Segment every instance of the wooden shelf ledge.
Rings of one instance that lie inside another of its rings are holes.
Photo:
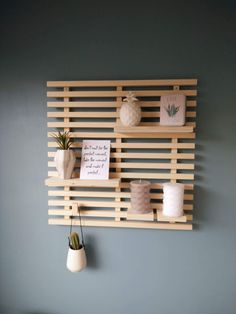
[[[166,223],[143,221],[122,221],[100,220],[90,220],[82,219],[82,223],[83,227],[102,227],[135,228],[155,229],[170,230],[192,230],[194,225],[190,224],[181,224],[183,223],[175,224]],[[51,225],[65,225],[69,226],[71,223],[70,219],[58,218],[50,218],[47,222]],[[78,219],[73,221],[73,225],[75,226],[80,225],[80,220]]]
[[[127,220],[131,220],[148,221],[154,221],[154,215],[153,211],[148,213],[138,214],[140,213],[134,213],[128,210],[127,213]]]
[[[187,216],[183,215],[185,216],[176,217],[172,217],[164,216],[162,212],[163,211],[158,211],[157,214],[157,220],[160,222],[167,222],[172,223],[179,222],[184,223],[182,222],[187,222]]]
[[[114,127],[114,132],[117,133],[192,133],[195,127],[191,126],[146,126],[126,127],[121,125],[118,125]]]
[[[50,177],[45,180],[45,185],[50,186],[65,186],[84,187],[119,187],[120,183],[120,179],[114,178],[115,179],[101,180],[85,180],[77,178],[64,180],[57,177]]]

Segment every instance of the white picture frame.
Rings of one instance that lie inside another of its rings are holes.
[[[80,179],[97,180],[109,180],[109,174],[110,152],[110,140],[83,140],[81,156]]]

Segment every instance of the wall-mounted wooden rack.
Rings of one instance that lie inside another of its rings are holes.
[[[193,191],[195,147],[196,107],[197,79],[179,79],[177,80],[139,80],[105,81],[64,81],[48,82],[48,129],[49,165],[48,177],[44,183],[49,187],[49,224],[69,225],[73,204],[80,206],[83,226],[89,226],[187,230],[192,230]],[[110,180],[79,180],[79,173],[82,139],[106,139],[111,140]],[[51,134],[56,130],[62,130],[69,131],[74,139],[73,148],[76,154],[77,162],[73,179],[67,180],[58,179],[53,158],[54,158],[57,146]],[[160,109],[160,96],[176,92],[185,94],[187,99],[186,125],[182,127],[165,127],[159,125]],[[184,210],[184,216],[175,219],[162,216],[162,183],[168,181],[185,183]],[[151,190],[152,207],[153,212],[146,214],[131,214],[128,210],[130,206],[130,199],[129,182],[134,179],[149,179],[152,183]],[[133,91],[140,102],[142,110],[142,120],[140,126],[130,128],[126,128],[121,125],[119,119],[119,112],[123,99],[129,90]],[[74,225],[79,224],[79,217],[75,214]]]

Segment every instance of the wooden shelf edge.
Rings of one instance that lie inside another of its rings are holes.
[[[48,186],[67,186],[86,187],[119,187],[120,183],[120,179],[116,178],[105,180],[85,180],[77,178],[69,179],[66,180],[58,178],[59,177],[50,177],[45,180],[45,185]]]
[[[188,216],[184,215],[180,217],[170,217],[163,215],[162,211],[158,211],[157,214],[157,219],[159,222],[163,222],[176,223],[176,222],[181,223],[186,223],[187,221],[187,217]]]
[[[139,221],[119,221],[109,220],[111,221],[103,220],[82,220],[82,225],[85,227],[102,227],[133,228],[152,229],[173,230],[177,230],[190,231],[194,228],[192,224],[180,223],[176,224],[172,223],[147,222]],[[56,219],[50,218],[48,221],[49,225],[63,225],[67,226],[71,223],[70,219]],[[80,221],[78,220],[73,222],[73,225],[79,225]]]
[[[194,129],[194,127],[192,126],[145,126],[127,127],[119,125],[118,125],[114,127],[114,132],[117,133],[162,133],[193,133]]]

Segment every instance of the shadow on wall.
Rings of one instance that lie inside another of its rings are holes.
[[[98,255],[96,251],[96,247],[97,247],[96,243],[96,239],[94,236],[90,235],[86,235],[85,238],[85,247],[87,258],[88,263],[88,267],[92,269],[96,269],[99,268],[99,264]]]
[[[0,313],[5,314],[56,314],[51,312],[49,313],[50,312],[34,311],[24,311],[16,309],[11,307],[7,307],[3,305],[0,305]]]
[[[33,311],[35,312],[23,312],[20,314],[55,314],[51,312],[50,313],[48,312],[41,312],[35,311],[37,312]]]

